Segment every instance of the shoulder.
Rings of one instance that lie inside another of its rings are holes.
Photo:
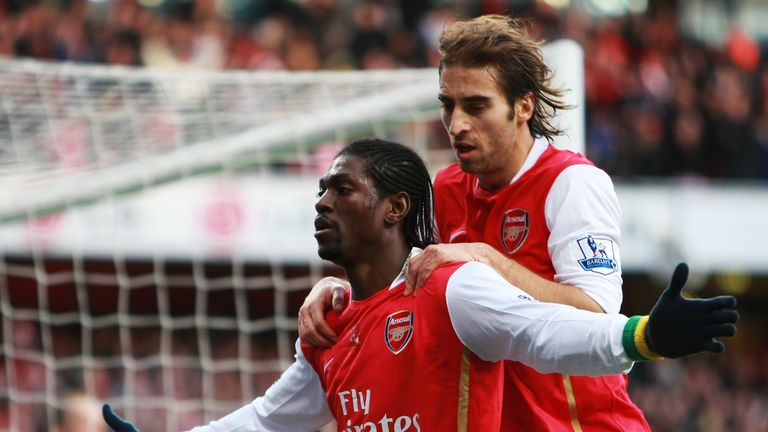
[[[462,184],[468,180],[469,175],[462,171],[456,162],[450,165],[441,169],[436,173],[434,181],[434,186],[437,187],[454,185],[458,184]]]
[[[583,155],[569,150],[560,149],[549,143],[546,148],[537,158],[533,166],[522,176],[528,184],[536,184],[547,190],[557,178],[564,172],[575,166],[584,167],[590,167],[586,169],[600,170]]]
[[[427,279],[423,289],[423,293],[430,295],[444,295],[447,285],[455,273],[469,263],[468,261],[456,261],[442,264],[435,268]]]
[[[427,281],[428,283],[439,284],[444,285],[456,271],[467,263],[469,261],[456,261],[441,264],[431,273]]]
[[[506,281],[491,267],[486,264],[475,261],[460,261],[441,265],[433,271],[431,278],[435,284],[445,289],[452,287],[460,286],[477,287],[485,285],[487,287],[493,286],[498,282],[506,285]]]
[[[572,188],[574,193],[582,192],[593,193],[601,191],[613,191],[613,184],[609,175],[603,170],[592,164],[575,164],[564,167],[559,173],[554,182],[553,189],[566,189],[567,191]],[[573,187],[578,184],[578,189]]]
[[[540,158],[540,166],[544,169],[553,169],[559,171],[561,171],[571,166],[580,165],[595,167],[593,162],[590,161],[587,157],[580,153],[565,149],[560,149],[551,144],[547,148]]]

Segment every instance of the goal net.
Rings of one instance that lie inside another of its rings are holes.
[[[292,361],[296,331],[295,314],[310,286],[322,276],[339,272],[318,260],[311,230],[317,179],[339,148],[356,137],[375,135],[414,146],[433,171],[453,159],[439,116],[436,69],[299,73],[277,72],[211,72],[104,67],[2,59],[0,63],[0,190],[4,197],[0,208],[0,431],[49,430],[55,425],[72,392],[82,392],[112,405],[143,430],[183,430],[220,417],[261,394]],[[568,97],[576,108],[560,118],[569,133],[562,145],[583,149],[583,86],[580,48],[570,42],[548,45],[545,51],[556,73],[555,83],[573,90]]]

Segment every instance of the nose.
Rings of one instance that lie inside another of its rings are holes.
[[[332,208],[329,196],[328,191],[324,191],[319,197],[315,204],[315,209],[318,214],[323,214],[329,212]]]
[[[453,137],[457,137],[469,131],[470,125],[467,118],[466,114],[459,109],[454,109],[447,121],[445,125],[448,133]]]

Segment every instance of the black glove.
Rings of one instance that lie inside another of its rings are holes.
[[[688,276],[688,265],[680,262],[675,269],[669,284],[651,311],[645,335],[650,349],[657,354],[669,358],[676,358],[704,351],[718,353],[724,351],[725,345],[715,337],[728,337],[736,334],[735,322],[740,318],[738,312],[732,309],[736,306],[736,298],[732,296],[721,296],[703,299],[686,299],[680,294]]]
[[[120,417],[114,412],[112,407],[108,404],[104,404],[102,408],[102,414],[105,421],[110,427],[114,432],[139,432],[139,430],[131,423],[125,420]]]

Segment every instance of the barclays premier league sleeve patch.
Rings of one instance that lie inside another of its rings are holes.
[[[595,237],[588,235],[589,236],[576,240],[584,258],[577,261],[584,270],[589,271],[604,275],[612,274],[618,270],[618,264],[615,258],[614,241],[608,238]]]

